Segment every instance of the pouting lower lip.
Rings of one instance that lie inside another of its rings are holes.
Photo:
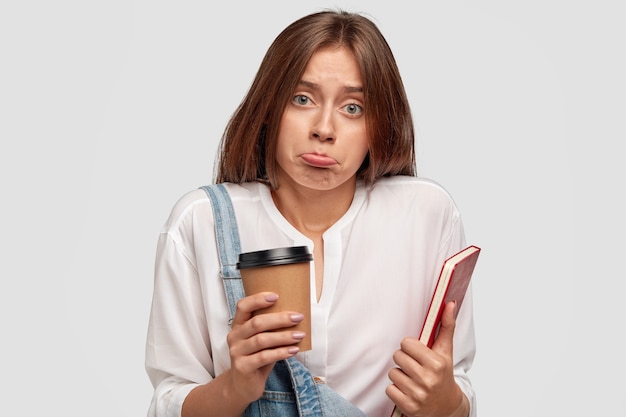
[[[326,167],[337,164],[337,161],[334,159],[325,155],[323,155],[312,153],[308,153],[306,154],[302,154],[301,157],[306,163],[312,166],[319,167]]]

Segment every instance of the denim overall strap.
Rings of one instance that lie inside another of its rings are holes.
[[[216,235],[220,260],[221,274],[227,298],[229,309],[229,326],[234,318],[237,301],[245,295],[241,281],[241,277],[236,265],[238,256],[241,251],[237,225],[231,200],[223,184],[218,184],[200,187],[204,189],[211,201],[213,209]]]
[[[362,412],[329,388],[326,384],[318,384],[305,366],[292,356],[286,360],[278,361],[269,376],[262,397],[248,406],[244,413],[244,417],[331,417],[367,417]],[[231,199],[223,184],[201,186],[208,195],[212,204],[214,214],[216,235],[221,267],[221,271],[230,312],[230,325],[234,317],[237,301],[245,295],[240,274],[236,267],[238,256],[241,251],[237,226]]]

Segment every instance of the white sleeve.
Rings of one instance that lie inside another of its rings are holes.
[[[472,366],[474,359],[476,350],[473,318],[472,285],[470,284],[463,301],[456,323],[453,346],[454,366],[454,374],[456,382],[468,398],[470,406],[470,417],[476,417],[476,398],[474,389],[469,378],[468,373]]]
[[[476,417],[477,413],[476,404],[476,395],[468,374],[473,364],[476,351],[476,345],[473,315],[473,309],[472,286],[471,281],[457,316],[453,344],[454,375],[456,382],[468,398],[470,406],[470,412],[469,417]],[[457,212],[449,243],[446,258],[461,250],[467,246],[463,225],[459,214]]]
[[[145,368],[154,387],[154,392],[148,415],[150,417],[179,417],[183,402],[189,392],[198,385],[206,383],[214,378],[213,362],[210,356],[210,344],[197,269],[189,255],[169,233],[162,233],[159,238],[156,257],[153,296],[147,335]]]

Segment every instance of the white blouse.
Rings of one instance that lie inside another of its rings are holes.
[[[315,299],[315,279],[311,278],[312,334],[313,349],[296,355],[314,374],[325,378],[329,385],[371,417],[389,417],[394,405],[384,393],[390,382],[386,373],[394,366],[392,356],[405,336],[418,336],[442,262],[465,246],[465,238],[460,215],[451,197],[440,185],[422,178],[398,176],[378,180],[373,186],[358,185],[351,207],[340,220],[324,233],[324,281],[320,300]],[[186,194],[176,203],[159,237],[156,258],[153,300],[146,347],[146,370],[155,389],[148,416],[178,417],[185,397],[195,386],[206,383],[231,366],[226,338],[228,331],[228,309],[220,276],[211,203],[203,190],[197,189]],[[285,246],[307,245],[313,254],[313,243],[283,217],[274,204],[268,186],[256,182],[239,185],[227,184],[237,218],[242,252]],[[475,347],[471,287],[460,309],[455,331],[454,354],[456,380],[469,399],[473,416],[476,410],[474,393],[467,375],[474,359]]]

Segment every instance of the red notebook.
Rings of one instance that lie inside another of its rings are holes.
[[[481,248],[471,245],[446,260],[443,265],[440,274],[419,338],[421,342],[431,348],[439,328],[443,310],[447,302],[456,300],[455,318],[459,311],[477,261]]]
[[[433,294],[427,314],[425,318],[419,338],[420,341],[429,347],[432,347],[440,326],[441,319],[444,308],[447,303],[454,300],[456,301],[455,318],[459,311],[466,292],[468,288],[481,248],[471,245],[446,260],[443,265]],[[402,417],[401,413],[395,406],[391,417]]]

